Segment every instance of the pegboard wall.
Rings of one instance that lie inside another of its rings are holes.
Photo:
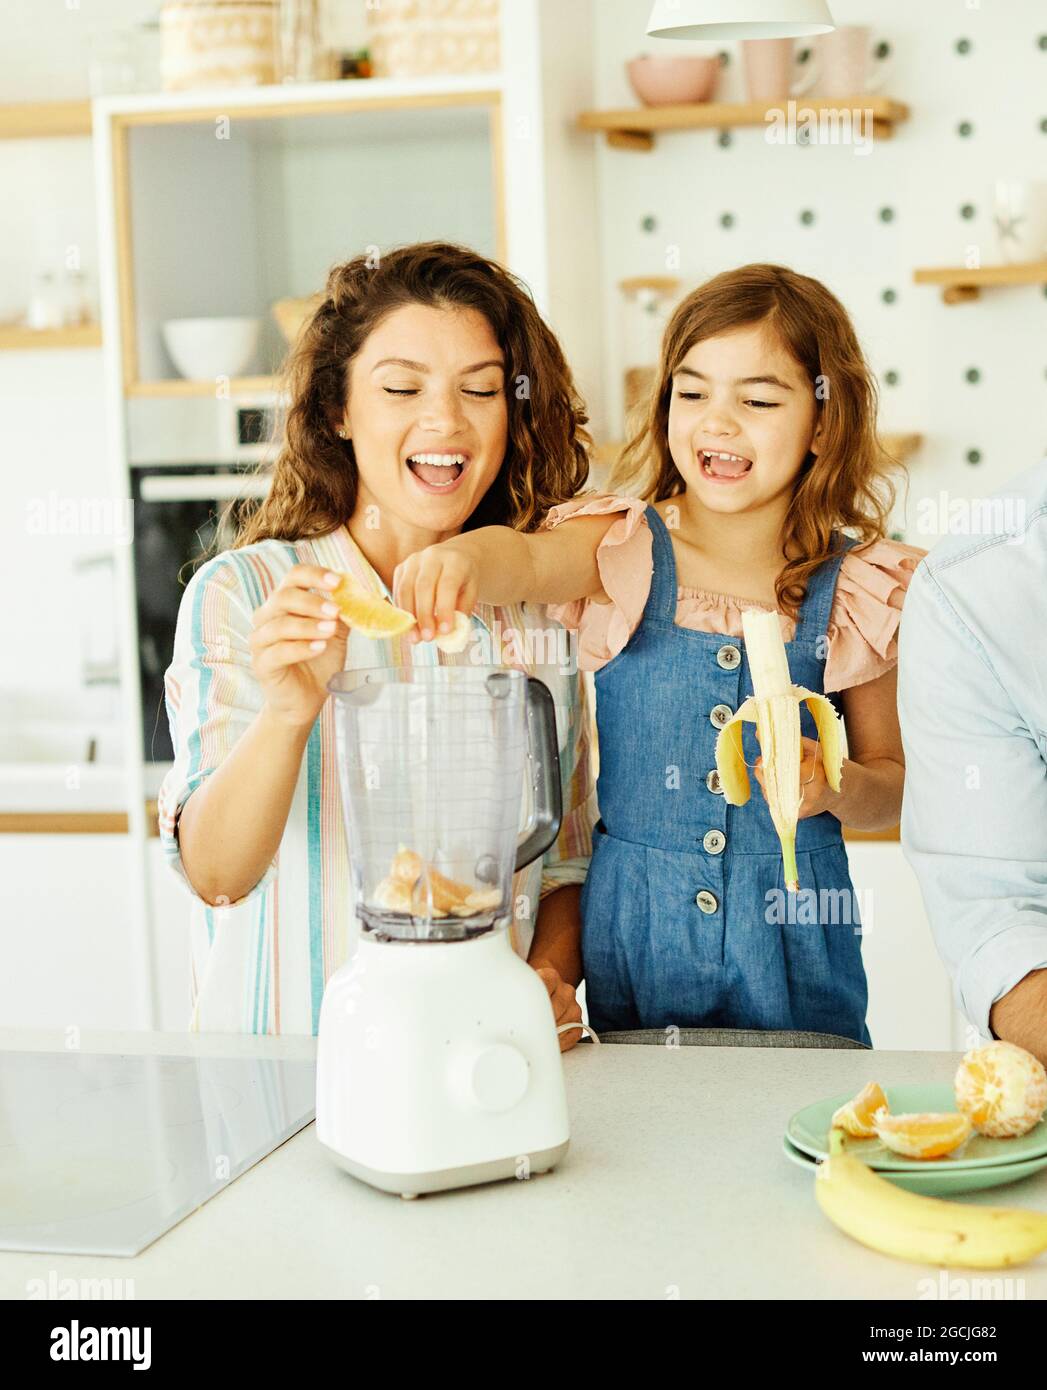
[[[937,287],[912,282],[916,267],[963,266],[974,247],[985,265],[1001,262],[994,219],[994,188],[997,180],[1047,179],[1047,3],[1035,0],[831,0],[837,24],[869,24],[884,71],[881,92],[911,107],[910,118],[864,153],[841,143],[769,144],[763,127],[660,133],[651,152],[610,149],[601,141],[598,163],[607,360],[605,389],[611,433],[622,411],[623,309],[617,282],[629,276],[676,273],[687,291],[722,270],[754,261],[773,261],[823,280],[848,308],[880,386],[880,422],[883,432],[920,432],[925,442],[909,466],[908,497],[901,496],[894,520],[895,534],[921,546],[935,543],[921,498],[972,498],[991,492],[1047,455],[1047,288],[1034,286],[987,290],[975,301],[946,306]],[[638,54],[720,53],[722,66],[715,100],[747,101],[738,45],[658,41],[645,37],[649,0],[597,0],[597,108],[635,107],[624,64]]]

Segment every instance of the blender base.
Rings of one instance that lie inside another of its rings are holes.
[[[418,1173],[392,1173],[369,1168],[322,1144],[336,1164],[354,1177],[376,1188],[408,1198],[511,1178],[523,1181],[549,1171],[567,1152],[569,1139],[561,1144],[525,1155],[515,1155],[470,1165]],[[529,1178],[524,1180],[518,1177],[520,1161],[524,1157],[528,1160]]]

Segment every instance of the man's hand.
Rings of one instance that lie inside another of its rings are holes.
[[[556,1026],[571,1022],[581,1022],[582,1012],[578,1003],[574,987],[566,983],[555,969],[549,966],[533,966],[536,972],[546,986],[553,1009]],[[580,1027],[576,1030],[566,1030],[558,1035],[561,1053],[570,1050],[578,1043],[583,1035]]]

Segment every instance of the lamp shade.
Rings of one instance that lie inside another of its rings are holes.
[[[825,0],[656,0],[645,32],[652,37],[679,39],[750,39],[803,37],[830,32],[836,27]]]

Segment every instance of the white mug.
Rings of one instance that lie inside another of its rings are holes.
[[[1047,259],[1047,182],[1033,181],[1002,180],[995,183],[994,220],[1000,254],[1005,263],[1020,263]]]
[[[825,98],[847,98],[878,90],[886,79],[888,63],[874,61],[875,42],[869,26],[839,26],[832,32],[816,36],[812,41],[816,74],[813,96]]]

